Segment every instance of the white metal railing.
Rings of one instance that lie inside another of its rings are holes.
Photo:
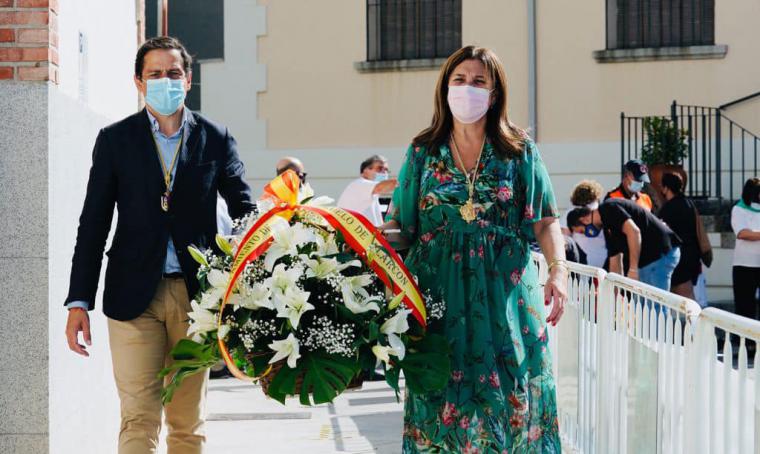
[[[549,332],[557,390],[558,416],[564,445],[577,452],[590,453],[727,453],[731,452],[760,454],[760,369],[754,366],[760,359],[760,352],[751,357],[748,346],[760,341],[760,322],[712,308],[701,311],[696,302],[633,280],[592,267],[569,263],[568,300],[562,321]],[[541,255],[534,254],[541,282],[547,278],[546,264]],[[739,359],[734,361],[736,347]]]
[[[756,349],[753,356],[748,349],[749,345],[756,346],[760,341],[760,321],[753,320],[713,308],[707,308],[701,312],[697,335],[698,354],[696,360],[694,412],[690,426],[696,428],[691,435],[689,452],[704,453],[760,453],[760,366],[760,351]]]

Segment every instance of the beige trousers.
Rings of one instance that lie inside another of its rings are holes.
[[[156,293],[147,310],[136,319],[126,321],[108,320],[109,337],[115,379],[121,403],[121,422],[119,438],[119,454],[147,454],[156,452],[161,424],[162,408],[160,396],[163,384],[157,373],[171,361],[168,353],[179,340],[187,337],[189,318],[187,313],[192,309],[183,279],[161,279]],[[167,442],[169,454],[194,454],[202,452],[205,441],[204,423],[206,390],[208,371],[186,378],[165,409],[165,417],[168,430]]]

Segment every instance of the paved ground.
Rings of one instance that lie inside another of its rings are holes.
[[[366,382],[362,389],[348,392],[338,398],[333,404],[310,407],[301,406],[297,400],[288,401],[287,407],[265,397],[259,387],[233,379],[211,380],[208,393],[208,454],[248,454],[252,452],[293,453],[305,454],[340,453],[400,453],[403,408],[401,403],[397,402],[394,393],[385,382]]]

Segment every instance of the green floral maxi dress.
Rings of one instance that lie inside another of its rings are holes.
[[[417,276],[422,290],[446,302],[445,317],[430,324],[429,331],[442,334],[449,339],[452,352],[452,373],[446,389],[439,393],[420,395],[408,392],[405,401],[403,452],[500,453],[560,453],[554,382],[548,345],[542,287],[538,284],[537,270],[530,257],[529,242],[534,238],[532,224],[545,216],[557,217],[557,210],[549,177],[534,142],[527,141],[521,158],[501,160],[488,143],[484,149],[474,195],[477,219],[467,224],[458,211],[468,197],[465,175],[455,166],[450,149],[444,145],[434,154],[421,147],[410,146],[402,167],[390,217],[400,223],[402,234],[413,243],[405,264]]]

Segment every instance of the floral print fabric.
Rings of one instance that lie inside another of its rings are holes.
[[[403,453],[560,453],[554,382],[548,345],[542,289],[538,284],[537,270],[531,259],[529,243],[533,238],[532,224],[545,217],[557,217],[557,211],[549,177],[535,145],[527,140],[522,156],[514,159],[500,159],[488,142],[483,152],[474,197],[478,219],[470,224],[462,220],[459,210],[468,197],[465,175],[455,166],[449,147],[443,145],[433,154],[422,147],[410,146],[401,172],[390,217],[399,222],[402,232],[413,244],[405,263],[418,278],[421,289],[446,302],[446,315],[430,325],[428,331],[442,334],[449,339],[452,353],[452,373],[447,387],[441,392],[422,395],[406,392],[403,444]]]

